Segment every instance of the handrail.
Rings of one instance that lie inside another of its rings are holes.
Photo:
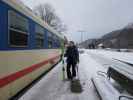
[[[120,95],[122,96],[119,96],[119,100],[122,100],[122,98],[126,98],[132,100],[133,100],[133,96],[124,95]]]
[[[102,71],[97,71],[97,75],[104,76],[102,77],[107,77],[107,73]]]

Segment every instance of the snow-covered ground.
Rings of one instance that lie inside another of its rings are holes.
[[[97,50],[88,50],[89,53],[98,54],[107,58],[112,58],[110,59],[114,58],[112,59],[118,59],[129,63],[133,64],[133,52],[121,52],[111,51],[103,50],[99,50],[95,49]],[[87,51],[87,50],[86,49],[86,51]]]
[[[85,50],[86,53],[90,55],[91,55],[92,59],[93,58],[100,64],[104,67],[104,71],[106,71],[108,67],[112,66],[112,67],[122,74],[126,76],[131,79],[133,79],[133,67],[125,63],[121,62],[121,61],[128,62],[128,63],[133,64],[133,53],[119,52],[114,51],[98,50]],[[120,60],[121,60],[120,62],[119,60]]]
[[[127,77],[128,78],[132,80],[133,80],[133,69],[132,65],[129,65],[132,64],[133,64],[133,53],[125,52],[108,51],[105,50],[84,50],[89,56],[90,54],[92,58],[96,60],[94,61],[96,61],[103,66],[104,69],[102,70],[106,72],[108,68],[109,66],[110,68],[110,66],[116,70],[120,73]],[[115,82],[111,82],[112,84],[117,90],[118,91],[122,94],[126,94],[130,95],[131,94],[127,92],[124,88],[117,84],[117,82],[113,81]],[[131,63],[129,64],[125,63],[121,62],[122,61],[126,62]],[[120,59],[121,61],[119,61]]]
[[[124,69],[127,65],[128,68],[128,65],[119,63],[111,59],[117,59],[128,62],[133,64],[133,53],[119,52],[112,51],[98,50],[88,50],[84,49],[85,52],[82,54],[80,54],[79,73],[79,77],[81,84],[83,88],[83,92],[78,94],[72,93],[70,90],[70,81],[62,81],[62,63],[60,63],[46,75],[35,85],[22,96],[19,100],[99,100],[99,98],[93,85],[91,79],[94,74],[99,70],[106,71],[109,65],[116,64],[117,64],[120,66],[125,66]]]
[[[81,84],[83,88],[83,92],[78,94],[74,93],[73,94],[70,90],[70,81],[62,81],[62,65],[61,63],[59,64],[51,71],[45,76],[35,85],[26,93],[18,100],[99,100],[99,97],[98,97],[95,89],[91,81],[91,79],[92,75],[96,73],[96,71],[103,68],[100,64],[95,61],[91,56],[86,53],[85,53],[81,55],[80,55],[79,72],[79,78],[81,82]]]

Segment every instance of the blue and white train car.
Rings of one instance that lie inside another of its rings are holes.
[[[18,0],[0,0],[0,100],[6,100],[13,96],[25,87],[43,73],[47,71],[49,69],[60,60],[61,51],[60,49],[61,45],[61,41],[63,41],[65,37],[54,30],[43,21],[35,15],[25,6]]]

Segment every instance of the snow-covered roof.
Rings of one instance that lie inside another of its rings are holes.
[[[45,22],[39,17],[33,13],[33,11],[25,5],[24,4],[24,3],[19,0],[1,0],[12,7],[18,11],[22,13],[36,22],[47,29],[48,30],[55,34],[61,38],[64,39],[64,36],[60,33],[59,33],[56,31]]]

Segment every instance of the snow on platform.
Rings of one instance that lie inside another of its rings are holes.
[[[106,72],[105,68],[106,69],[110,66],[114,68],[116,70],[132,80],[133,80],[133,67],[125,63],[121,62],[122,61],[123,61],[126,62],[131,63],[132,65],[133,61],[133,53],[121,52],[112,51],[100,50],[86,50],[87,54],[91,55],[97,62],[104,66],[105,69],[104,69]],[[116,58],[117,60],[115,60]],[[122,60],[120,61],[119,60],[120,60]]]
[[[119,100],[120,93],[116,90],[108,79],[102,76],[96,76],[92,78],[93,82],[94,83],[96,88],[97,88],[97,90],[99,93],[102,99],[103,100]]]
[[[22,96],[19,100],[99,100],[99,97],[98,97],[95,89],[91,81],[91,77],[95,74],[97,70],[101,69],[102,71],[103,67],[99,64],[89,55],[85,53],[81,55],[80,55],[79,72],[80,81],[83,88],[83,92],[79,94],[73,93],[70,90],[70,82],[68,81],[62,81],[62,65],[61,63],[59,64],[46,75],[35,85]]]
[[[100,50],[87,50],[90,52],[101,55],[107,58],[116,59],[129,63],[133,64],[133,52],[120,52],[114,51]]]
[[[129,63],[133,63],[133,53],[119,52],[112,51],[100,50],[85,50],[85,52],[93,58],[100,64],[105,68],[102,70],[106,72],[108,67],[110,66],[111,67],[125,76],[132,80],[133,80],[133,67],[131,65],[124,63],[123,62],[127,62]],[[111,82],[112,85],[107,84],[107,81],[105,82],[99,78],[93,77],[93,81],[95,81],[95,86],[96,86],[98,91],[100,91],[100,95],[104,98],[101,99],[106,100],[110,100],[110,99],[111,98],[107,99],[108,97],[112,97],[111,100],[116,100],[117,100],[117,99],[119,95],[119,93],[117,93],[115,89],[111,88],[113,84],[113,88],[114,86],[118,91],[121,91],[121,96],[122,95],[125,94],[129,96],[128,92],[126,90],[122,90],[122,91],[121,90],[119,86],[120,85],[116,85],[118,84],[114,82]],[[110,92],[106,91],[110,89]],[[124,99],[121,100],[128,100],[124,98]],[[114,59],[119,59],[117,60]],[[101,88],[104,87],[103,89]],[[120,61],[118,60],[122,60]],[[121,61],[122,61],[123,61],[122,63]],[[114,92],[111,92],[112,91]]]

